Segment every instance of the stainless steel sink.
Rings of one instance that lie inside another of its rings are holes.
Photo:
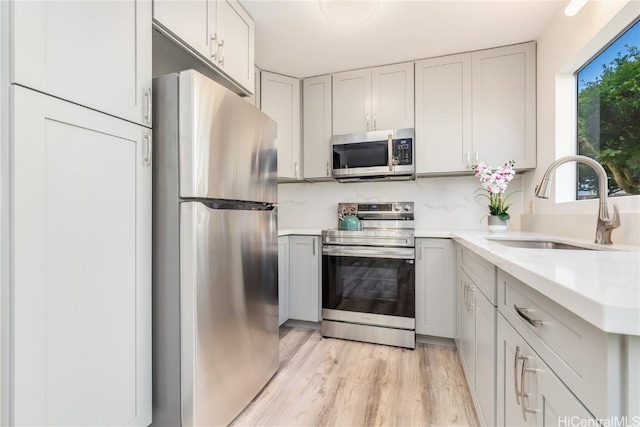
[[[552,241],[542,240],[499,239],[492,239],[486,239],[506,246],[519,248],[540,249],[551,249],[574,250],[595,250],[592,248],[579,246]]]

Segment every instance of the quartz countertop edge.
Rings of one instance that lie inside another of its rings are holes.
[[[283,230],[278,230],[278,237],[295,235],[299,235],[320,236],[322,233],[322,229],[281,229]]]
[[[415,238],[453,238],[453,233],[449,231],[435,230],[415,229]]]
[[[560,237],[518,232],[499,235],[493,233],[472,231],[455,231],[450,236],[462,245],[537,291],[605,332],[640,336],[640,254],[637,248],[617,245],[613,248],[623,250],[566,250],[517,248],[505,246],[490,240],[499,238],[514,239],[550,239],[564,243],[585,245],[589,243]]]

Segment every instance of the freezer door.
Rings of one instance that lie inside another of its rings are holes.
[[[200,202],[182,202],[181,206],[180,243],[181,348],[182,368],[181,377],[183,426],[228,425],[257,394],[277,370],[279,359],[279,335],[277,291],[277,254],[276,211],[212,209]]]
[[[275,144],[276,123],[265,114],[220,85],[195,71],[189,70],[180,73],[179,88],[180,130],[179,142],[180,172],[180,198],[193,198],[222,199],[277,203],[277,152]]]

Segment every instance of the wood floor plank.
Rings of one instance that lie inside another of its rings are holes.
[[[457,353],[456,348],[418,343],[414,350],[321,337],[319,331],[305,329],[282,327],[281,331],[280,350],[281,361],[279,370],[269,383],[253,401],[233,422],[233,426],[414,426],[439,425],[476,426],[478,422]]]

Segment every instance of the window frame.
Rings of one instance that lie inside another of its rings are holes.
[[[566,156],[577,154],[577,87],[575,72],[607,46],[638,19],[637,2],[629,1],[616,12],[606,24],[592,34],[584,45],[578,47],[564,65],[556,70],[555,79],[553,139],[553,145],[549,148],[553,155],[550,161]],[[598,205],[598,199],[590,199],[576,200],[576,168],[570,167],[560,167],[555,171],[554,188],[554,204],[558,208],[546,208],[542,211],[546,213],[566,214],[591,213]],[[621,212],[640,212],[640,195],[615,198],[615,204],[619,207]],[[537,164],[540,171],[536,173],[538,180],[544,171],[545,165]]]
[[[573,79],[575,87],[574,104],[575,111],[574,124],[575,128],[573,142],[575,146],[575,154],[579,154],[578,122],[579,114],[579,107],[580,83],[579,74],[588,67],[601,55],[615,44],[635,26],[638,25],[638,31],[640,31],[640,14],[631,22],[619,32],[594,54],[581,65],[573,74]],[[598,199],[598,194],[581,199],[579,198],[578,181],[578,164],[576,163],[574,173],[572,178],[574,195],[573,201],[577,201]],[[622,197],[628,197],[639,196],[632,194],[627,194],[616,196],[607,195],[610,197],[615,197],[617,201]],[[640,48],[640,43],[637,47]],[[608,171],[606,176],[609,176]]]

